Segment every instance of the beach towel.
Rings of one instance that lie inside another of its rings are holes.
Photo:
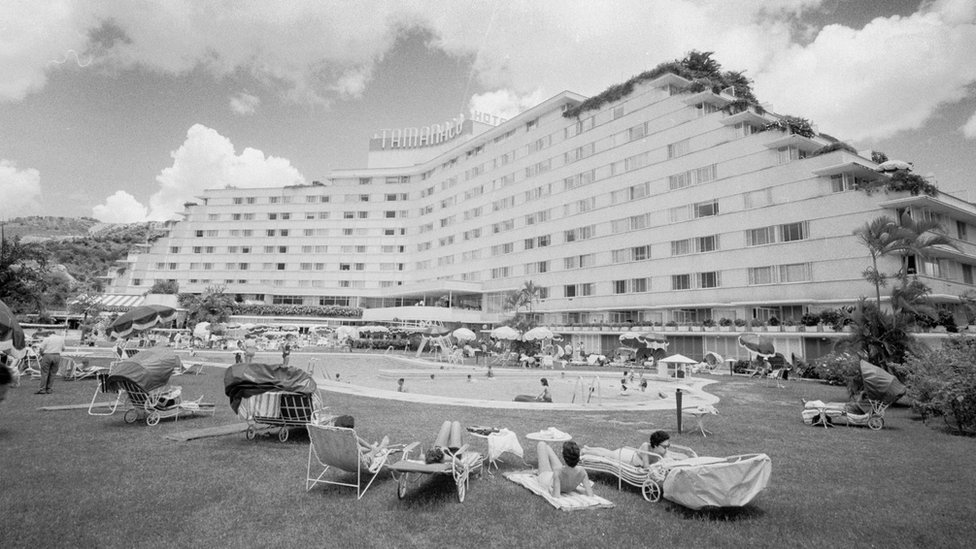
[[[553,497],[549,491],[539,483],[535,473],[530,470],[503,474],[506,478],[528,489],[543,498],[556,508],[565,511],[569,511],[604,508],[611,508],[615,505],[608,500],[596,495],[587,497],[582,487],[578,487],[574,492],[562,494],[558,497]]]

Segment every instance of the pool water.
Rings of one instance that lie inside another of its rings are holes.
[[[640,370],[628,375],[627,390],[621,391],[622,370],[608,369],[588,371],[494,368],[490,378],[486,366],[464,365],[458,366],[387,355],[344,354],[319,354],[300,361],[293,360],[292,366],[311,369],[320,389],[383,398],[459,405],[521,408],[556,407],[560,408],[601,407],[620,409],[673,409],[676,405],[676,389],[682,390],[682,408],[715,403],[718,399],[704,392],[701,388],[711,382],[703,379],[687,378],[679,381],[663,380],[645,375],[647,386],[642,392]],[[537,396],[542,392],[541,377],[548,380],[553,403],[513,402],[516,395]],[[397,392],[397,381],[404,378],[405,393]]]

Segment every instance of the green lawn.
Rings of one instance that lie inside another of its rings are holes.
[[[552,426],[571,433],[579,443],[611,447],[638,444],[654,429],[672,430],[674,442],[695,448],[701,456],[764,452],[772,456],[773,472],[769,487],[751,505],[736,511],[693,512],[668,502],[646,503],[634,487],[617,491],[614,478],[597,476],[596,492],[617,504],[613,509],[564,513],[499,475],[473,478],[464,504],[456,501],[453,483],[446,477],[428,477],[401,502],[395,496],[395,483],[385,478],[357,502],[353,488],[330,487],[304,491],[308,441],[301,428],[285,444],[270,436],[248,441],[240,434],[181,442],[162,438],[168,433],[238,422],[223,395],[222,370],[207,367],[205,375],[173,378],[189,399],[202,394],[218,405],[217,416],[165,421],[155,427],[124,424],[121,416],[91,417],[83,410],[40,412],[38,406],[89,402],[95,381],[57,382],[54,395],[35,395],[33,384],[11,389],[0,409],[0,547],[222,547],[227,546],[394,547],[431,546],[522,547],[586,543],[600,547],[956,547],[970,546],[976,533],[976,439],[948,436],[932,425],[924,425],[906,407],[889,410],[886,429],[876,432],[861,428],[820,428],[803,425],[799,417],[800,397],[843,400],[843,389],[793,380],[783,389],[753,380],[723,378],[709,389],[720,397],[720,415],[707,418],[713,434],[705,438],[689,429],[694,422],[687,417],[684,434],[676,434],[674,412],[512,411],[430,406],[339,395],[326,397],[332,412],[354,414],[360,435],[375,440],[387,433],[394,442],[431,441],[443,419],[457,419],[464,425],[502,425],[522,434]],[[528,463],[535,463],[535,447],[522,437]],[[509,456],[501,471],[522,469]]]

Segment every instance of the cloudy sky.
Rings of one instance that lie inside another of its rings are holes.
[[[169,218],[202,189],[226,186],[278,186],[324,179],[332,169],[364,167],[368,138],[379,129],[425,125],[445,121],[470,108],[508,116],[565,90],[590,95],[694,49],[712,52],[725,69],[744,71],[753,81],[757,97],[776,112],[809,118],[820,130],[865,149],[883,150],[892,158],[914,162],[917,173],[934,176],[943,190],[976,201],[976,0],[643,0],[379,1],[115,1],[2,0],[0,10],[0,219],[26,215],[91,216],[110,223]]]

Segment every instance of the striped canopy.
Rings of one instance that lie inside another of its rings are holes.
[[[167,323],[176,319],[177,311],[171,307],[160,305],[145,305],[136,307],[121,315],[106,328],[106,334],[110,339],[127,337],[132,334],[147,330],[161,324]]]

